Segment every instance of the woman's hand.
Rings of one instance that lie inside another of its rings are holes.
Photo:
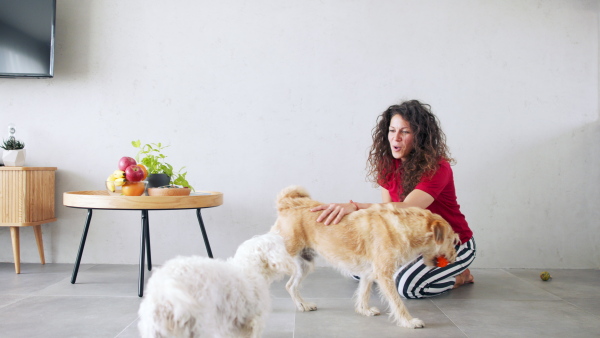
[[[309,210],[313,212],[324,210],[319,216],[316,221],[319,222],[323,222],[324,219],[324,225],[337,224],[342,220],[342,218],[346,215],[352,212],[357,211],[358,207],[355,203],[334,203],[330,204],[326,204],[318,206]]]

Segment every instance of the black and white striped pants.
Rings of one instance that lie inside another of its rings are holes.
[[[470,240],[462,244],[456,246],[457,256],[456,262],[448,265],[442,268],[438,267],[430,267],[425,265],[421,256],[401,267],[394,275],[394,279],[399,293],[401,297],[410,299],[430,297],[438,295],[452,289],[455,283],[455,277],[467,269],[476,257],[476,245],[473,237]]]

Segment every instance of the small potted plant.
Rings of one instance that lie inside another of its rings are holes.
[[[133,147],[139,149],[138,153],[135,158],[137,162],[142,164],[148,169],[148,175],[147,179],[148,183],[148,188],[178,186],[194,190],[187,180],[186,178],[187,172],[181,172],[186,167],[182,167],[179,171],[175,173],[172,165],[166,162],[165,160],[167,156],[163,154],[163,150],[169,146],[165,146],[161,143],[141,144],[140,140],[132,141]]]
[[[24,148],[25,146],[24,142],[19,141],[14,138],[14,136],[10,136],[8,140],[3,140],[3,142],[0,146],[4,151],[2,157],[3,162],[5,166],[23,166],[25,162],[25,158],[26,152]]]

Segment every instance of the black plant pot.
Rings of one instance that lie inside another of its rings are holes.
[[[170,181],[170,177],[168,175],[164,174],[149,174],[147,178],[148,184],[147,183],[147,188],[151,188],[169,185]]]

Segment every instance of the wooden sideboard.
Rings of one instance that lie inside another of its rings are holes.
[[[20,248],[19,231],[20,227],[33,226],[41,263],[45,264],[41,225],[56,221],[55,214],[55,175],[56,167],[0,167],[0,226],[10,227],[16,274],[20,273]]]

